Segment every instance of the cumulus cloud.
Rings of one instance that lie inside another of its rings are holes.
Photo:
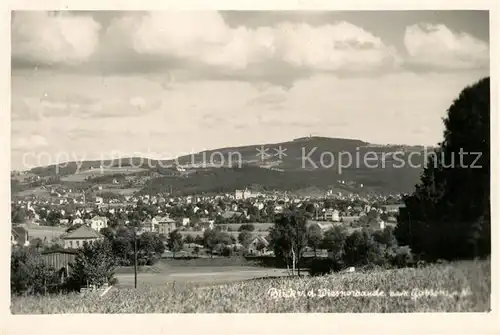
[[[38,11],[23,11],[14,13],[12,21],[12,57],[16,61],[45,65],[63,64],[66,65],[75,65],[86,61],[94,53],[98,46],[100,25],[90,16],[73,16],[67,13],[53,13]]]
[[[409,55],[408,63],[414,65],[445,69],[472,69],[488,67],[489,61],[489,44],[466,33],[460,33],[454,32],[444,25],[421,24],[406,27],[404,38],[404,43]]]
[[[319,26],[311,26],[307,24],[285,22],[268,27],[249,28],[244,26],[230,27],[218,12],[185,12],[165,11],[149,13],[141,16],[134,15],[117,19],[107,29],[107,39],[112,40],[127,37],[129,46],[138,54],[163,57],[167,59],[181,59],[207,66],[226,68],[235,71],[248,69],[253,65],[267,63],[283,63],[289,67],[311,71],[347,71],[370,70],[395,65],[400,60],[394,48],[385,45],[381,39],[359,27],[346,22],[342,22]]]
[[[399,58],[394,48],[385,45],[381,39],[366,31],[361,28],[346,22],[340,22],[335,24],[315,27],[304,24],[283,23],[277,26],[273,32],[273,40],[278,56],[286,62],[294,66],[329,71],[346,70],[368,70],[397,64]]]
[[[164,90],[171,90],[177,81],[190,81],[202,78],[207,79],[264,82],[290,89],[296,81],[320,73],[333,73],[338,76],[367,76],[402,70],[428,68],[435,70],[455,70],[487,68],[489,60],[489,44],[465,33],[456,33],[443,25],[421,24],[406,27],[404,45],[408,55],[402,56],[397,49],[369,31],[346,21],[306,23],[294,18],[287,13],[266,23],[238,25],[222,13],[207,11],[173,11],[125,12],[110,16],[107,21],[99,20],[87,13],[82,14],[35,12],[15,12],[12,25],[12,55],[14,67],[18,64],[61,66],[75,65],[72,70],[91,74],[107,75],[165,74],[162,85]]]

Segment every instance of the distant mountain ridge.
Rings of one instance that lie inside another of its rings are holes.
[[[283,188],[305,188],[310,187],[327,188],[345,181],[378,192],[403,192],[410,191],[418,180],[423,167],[425,147],[421,146],[371,144],[360,140],[311,136],[283,142],[222,148],[205,151],[168,160],[160,160],[138,157],[102,161],[98,160],[67,163],[33,168],[29,172],[39,176],[65,176],[93,169],[98,173],[101,166],[116,169],[131,167],[142,169],[131,174],[154,175],[144,188],[157,191],[174,187],[179,189],[196,190],[197,184],[202,185],[199,192],[244,187],[248,185],[260,185],[278,189]],[[412,167],[406,162],[413,151],[421,154],[411,158]],[[349,166],[349,157],[352,161]]]

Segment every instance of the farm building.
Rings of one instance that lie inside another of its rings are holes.
[[[14,245],[25,246],[29,245],[29,235],[27,230],[22,227],[13,227],[11,230],[11,244]]]
[[[53,267],[57,271],[59,275],[60,281],[62,283],[66,280],[71,272],[70,264],[74,262],[77,252],[73,250],[61,249],[51,250],[42,252],[41,255],[42,261],[47,265]]]
[[[63,236],[62,239],[64,242],[64,248],[68,249],[69,248],[78,248],[82,247],[85,242],[90,243],[98,240],[102,240],[104,237],[103,235],[87,226],[83,225],[75,230]]]
[[[259,253],[269,246],[269,241],[268,243],[267,239],[260,235],[256,235],[247,248],[247,252],[250,254],[255,254]]]

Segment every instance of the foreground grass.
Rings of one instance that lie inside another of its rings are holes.
[[[419,269],[410,268],[366,273],[355,273],[312,278],[280,278],[255,280],[215,286],[203,286],[192,284],[171,283],[163,287],[142,287],[138,289],[113,289],[103,297],[95,295],[81,296],[77,294],[45,297],[12,297],[11,312],[15,314],[92,313],[217,313],[236,312],[243,313],[318,312],[484,312],[490,310],[490,261],[469,261],[452,263],[444,265],[434,265]],[[350,293],[358,294],[378,292],[379,296],[342,296]],[[406,292],[407,296],[389,296],[390,291],[402,294]]]

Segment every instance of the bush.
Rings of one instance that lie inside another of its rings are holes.
[[[231,257],[233,253],[233,249],[229,247],[228,248],[227,246],[222,249],[221,255],[227,257]]]
[[[74,263],[71,264],[72,272],[69,279],[68,286],[69,289],[79,290],[82,287],[93,285],[98,287],[110,281],[113,278],[115,269],[115,262],[109,242],[105,240],[92,243],[84,243],[83,248],[78,251]]]
[[[338,264],[337,263],[334,259],[330,258],[316,258],[312,260],[309,270],[309,274],[312,276],[320,276],[329,274],[333,272],[338,268]]]
[[[151,266],[155,264],[161,257],[155,254],[151,255],[149,255],[141,260],[144,265]],[[139,264],[139,259],[138,262]]]
[[[238,231],[240,232],[245,231],[249,231],[251,232],[255,230],[255,226],[252,224],[243,224],[239,227]]]
[[[391,264],[396,267],[400,268],[405,267],[412,266],[414,263],[413,254],[412,256],[411,249],[407,246],[401,246],[403,247],[399,247],[395,248],[393,256],[391,260]]]
[[[55,269],[45,264],[39,254],[37,253],[28,252],[28,249],[21,249],[17,250],[14,250],[11,255],[11,293],[16,295],[25,294],[42,294],[57,290],[61,287],[58,281],[58,275]]]
[[[118,278],[114,277],[109,281],[109,284],[110,286],[117,285],[119,282]]]

